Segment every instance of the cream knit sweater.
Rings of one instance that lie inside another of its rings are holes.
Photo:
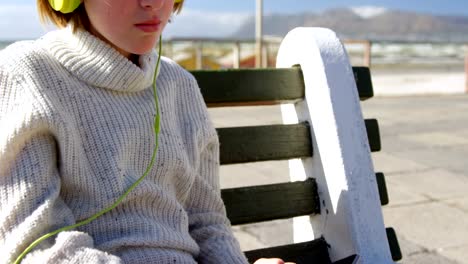
[[[10,263],[35,239],[48,232],[84,219],[109,206],[133,183],[142,175],[149,162],[155,143],[153,132],[153,119],[155,112],[151,86],[157,53],[140,56],[140,68],[129,61],[110,46],[86,32],[78,32],[75,36],[68,28],[51,32],[36,41],[16,43],[0,52],[0,263]],[[219,143],[195,79],[175,63],[163,57],[157,82],[162,120],[156,163],[148,176],[117,208],[78,230],[64,232],[44,242],[24,259],[23,263],[247,263],[232,233],[221,198],[218,180],[219,154]]]

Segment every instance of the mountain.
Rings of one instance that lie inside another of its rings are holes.
[[[290,15],[274,14],[265,16],[263,30],[265,35],[282,37],[289,31],[294,28],[299,26],[324,27],[334,30],[342,39],[368,39],[376,41],[409,41],[420,42],[424,41],[437,42],[468,42],[468,17],[458,16],[440,16],[397,10],[391,10],[379,7],[358,7],[356,8],[338,8],[330,9],[320,13],[304,13],[296,15]],[[255,18],[251,17],[233,34],[232,38],[249,39],[255,38]]]

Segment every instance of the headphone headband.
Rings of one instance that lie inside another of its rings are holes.
[[[62,13],[70,13],[74,11],[81,3],[81,0],[48,0],[53,9]],[[175,0],[174,3],[175,4],[181,3],[183,1],[181,0]]]

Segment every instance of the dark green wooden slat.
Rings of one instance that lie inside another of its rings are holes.
[[[394,261],[398,261],[402,259],[402,253],[400,248],[395,230],[392,228],[386,228],[386,231],[389,244],[392,257],[392,258]]]
[[[258,186],[227,189],[222,190],[222,197],[226,207],[228,217],[233,225],[252,223],[293,217],[298,216],[316,214],[320,213],[320,204],[317,191],[316,181],[313,179],[309,179],[303,182],[295,182]]]
[[[315,193],[317,188],[315,182],[312,178],[303,183],[299,182],[274,185],[270,185],[229,189],[222,190],[222,196],[227,208],[229,218],[233,225],[278,219],[308,214],[320,214],[318,198],[318,194]],[[382,180],[384,176],[383,173],[377,173],[376,176],[379,188],[379,192],[382,205],[388,204],[388,197],[385,184],[381,185]],[[307,199],[298,204],[291,205],[289,202],[292,199]],[[289,201],[285,204],[282,197],[288,197]],[[278,196],[280,201],[277,205]],[[261,191],[261,195],[256,193]],[[247,210],[244,206],[248,206]],[[258,210],[264,210],[259,212]]]
[[[245,256],[246,255],[250,263],[254,263],[257,259],[262,258],[280,258],[287,262],[293,262],[297,264],[309,264],[313,263],[322,264],[332,264],[328,254],[328,245],[324,239],[318,239],[313,241],[289,245],[269,248],[265,249],[254,250],[245,252]]]
[[[353,71],[356,82],[356,83],[358,90],[360,99],[363,101],[373,97],[374,95],[372,82],[370,70],[368,67],[353,67]]]
[[[220,161],[222,165],[230,164],[252,162],[272,160],[283,160],[296,158],[309,157],[313,155],[312,146],[310,136],[310,127],[305,123],[290,125],[275,125],[247,127],[219,128],[217,130],[219,137],[221,149],[220,150]],[[372,119],[365,121],[370,147],[372,151],[378,151],[381,149],[380,142],[380,138],[377,120]]]
[[[255,105],[274,104],[297,101],[304,98],[305,92],[302,70],[298,67],[284,69],[244,69],[214,70],[201,70],[191,71],[198,83],[207,105],[212,106]],[[373,96],[373,91],[370,73],[369,69],[364,67],[352,67],[361,101],[367,99]]]
[[[351,256],[346,258],[335,262],[332,264],[357,264],[359,259],[359,257],[357,255],[353,255]]]
[[[386,185],[385,178],[384,174],[379,172],[380,173],[376,173],[376,177],[379,193],[381,204],[381,205],[385,205],[389,204],[389,199]]]
[[[282,102],[293,102],[304,98],[304,91],[305,91],[302,72],[298,67],[286,69],[238,69],[214,71],[193,71],[191,72],[196,78],[207,105],[235,105],[240,103],[249,104],[276,104]]]
[[[223,128],[217,129],[221,146],[220,153],[220,158],[221,164],[229,164],[272,160],[280,160],[312,156],[312,146],[310,138],[310,129],[308,125],[304,124],[297,124],[293,125],[278,125],[247,127]]]
[[[372,152],[377,152],[381,150],[381,145],[379,128],[378,121],[375,119],[366,119],[365,122],[366,129],[369,142],[370,148]]]

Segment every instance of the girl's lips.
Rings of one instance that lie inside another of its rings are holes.
[[[154,20],[149,20],[141,23],[135,24],[136,27],[141,30],[148,33],[155,32],[159,30],[160,28],[161,21],[157,19],[152,19]]]

